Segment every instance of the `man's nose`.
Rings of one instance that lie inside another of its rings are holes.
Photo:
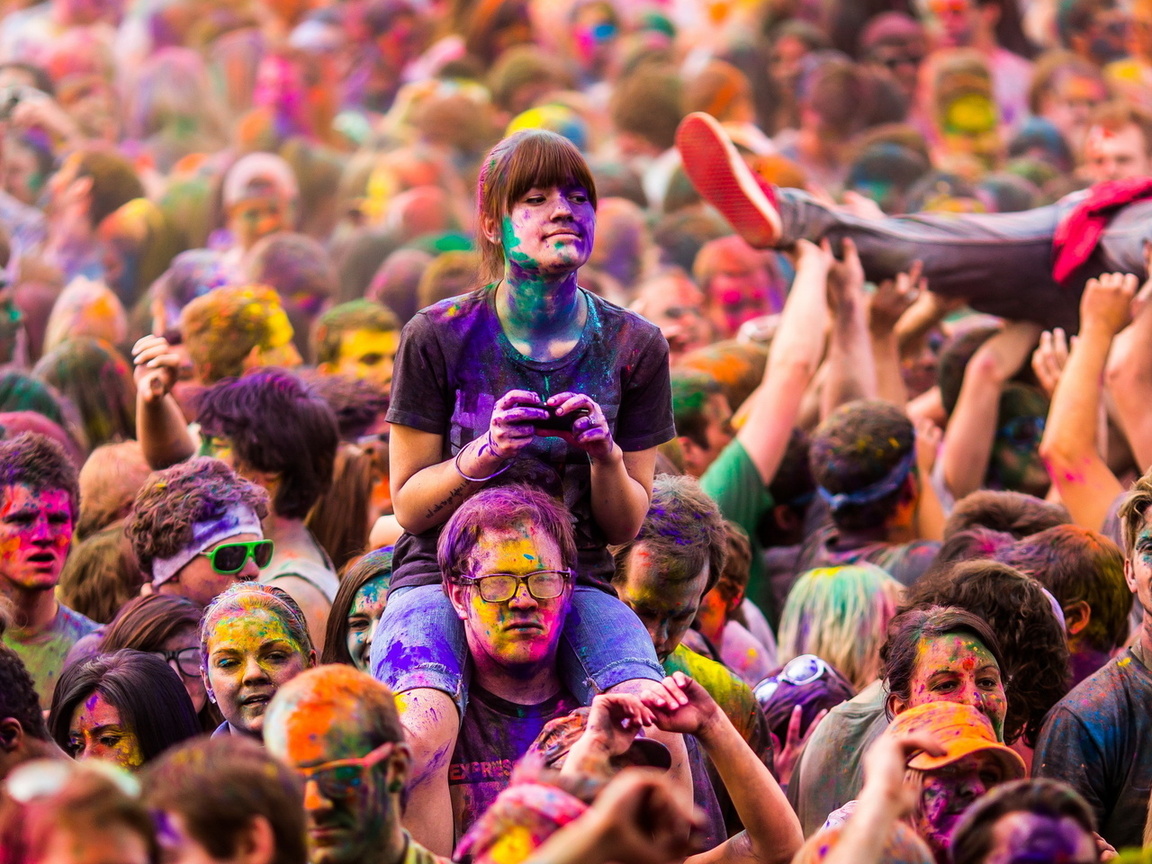
[[[535,598],[530,593],[526,582],[519,582],[515,592],[508,602],[512,606],[519,608],[529,608],[534,607],[538,604]]]
[[[53,530],[46,516],[41,516],[36,519],[32,532],[32,536],[33,542],[44,544],[50,544],[53,540]]]
[[[324,811],[330,809],[332,805],[331,801],[321,793],[319,785],[315,780],[310,778],[305,782],[304,791],[304,808],[306,812]]]
[[[260,569],[252,556],[249,556],[241,569],[236,575],[236,581],[253,581],[259,578]]]

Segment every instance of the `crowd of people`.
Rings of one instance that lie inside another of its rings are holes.
[[[4,0],[0,19],[0,864],[788,864],[1152,861],[1152,487],[1152,0]]]

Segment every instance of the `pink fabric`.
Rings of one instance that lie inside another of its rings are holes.
[[[1079,267],[1085,264],[1096,248],[1107,224],[1116,211],[1130,203],[1152,196],[1152,178],[1143,177],[1105,182],[1094,186],[1087,197],[1058,225],[1053,239],[1054,253],[1053,276],[1058,283],[1065,283]]]

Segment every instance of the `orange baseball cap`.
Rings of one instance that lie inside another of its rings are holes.
[[[953,702],[937,701],[914,706],[896,716],[886,734],[898,735],[926,733],[934,736],[945,750],[945,754],[938,757],[920,751],[907,762],[909,768],[929,771],[949,765],[973,753],[986,752],[994,755],[1003,767],[1005,781],[1024,778],[1028,772],[1019,754],[998,741],[988,718],[972,706]]]

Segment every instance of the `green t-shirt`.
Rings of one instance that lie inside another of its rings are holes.
[[[764,513],[774,506],[774,500],[762,481],[758,470],[745,449],[738,439],[733,439],[700,478],[700,486],[717,503],[724,518],[737,524],[747,532],[751,540],[752,556],[747,595],[763,609],[765,604],[768,587],[765,583],[763,557],[763,549],[757,538],[757,526]]]
[[[5,630],[2,641],[14,651],[23,663],[32,677],[42,708],[50,706],[56,681],[62,670],[65,659],[71,649],[81,638],[98,629],[101,625],[59,603],[57,614],[51,625],[40,633],[26,637],[12,629]]]

